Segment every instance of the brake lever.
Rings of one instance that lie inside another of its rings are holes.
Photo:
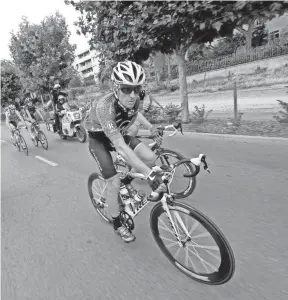
[[[206,161],[206,157],[204,154],[201,159],[201,161],[204,165],[204,170],[206,170],[210,175],[211,173],[209,169],[208,165]]]

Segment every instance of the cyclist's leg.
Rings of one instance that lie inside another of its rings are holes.
[[[59,117],[58,113],[55,113],[55,123],[57,132],[61,131],[60,130],[60,124]]]
[[[137,155],[147,166],[151,167],[155,165],[156,157],[156,156],[148,146],[146,145],[140,140],[136,138],[129,135],[124,136],[124,138],[125,141],[129,146]]]
[[[109,139],[105,136],[103,132],[99,132],[95,133],[88,132],[89,140],[89,150],[91,154],[95,160],[104,179],[106,180],[107,184],[106,188],[107,192],[106,196],[110,214],[114,217],[114,229],[120,236],[125,242],[131,242],[135,240],[135,236],[130,232],[128,231],[126,227],[122,225],[120,220],[119,213],[120,209],[118,201],[118,197],[120,189],[120,174],[118,174],[114,166],[112,157],[110,152],[111,148],[111,143]]]
[[[11,139],[15,145],[15,136],[13,130],[15,130],[17,128],[17,124],[16,121],[9,121],[8,123],[8,127],[11,135]]]
[[[33,129],[32,124],[31,122],[30,131],[30,132],[33,138],[37,137],[36,136],[36,133],[34,127]],[[31,115],[31,118],[34,123],[36,120],[35,116],[32,112],[30,115]]]

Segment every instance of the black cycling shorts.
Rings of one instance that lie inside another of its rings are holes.
[[[17,127],[17,122],[15,121],[9,121],[10,124],[14,126],[15,126],[16,129]]]
[[[100,171],[104,179],[108,179],[111,178],[117,174],[113,161],[112,157],[111,152],[116,150],[111,141],[103,132],[88,132],[89,140],[89,151],[96,161]],[[142,142],[138,139],[134,137],[127,135],[123,136],[123,137],[126,144],[133,150]]]

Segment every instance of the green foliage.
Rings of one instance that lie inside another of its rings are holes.
[[[176,105],[171,103],[167,105],[166,104],[164,111],[164,117],[166,121],[167,119],[169,123],[171,123],[178,119],[178,117],[181,111],[181,107],[178,105]]]
[[[268,41],[268,31],[265,24],[262,24],[254,29],[252,37],[252,47],[256,47],[266,45]]]
[[[20,96],[20,93],[22,88],[19,77],[18,77],[15,66],[14,67],[13,63],[7,60],[1,60],[1,98],[2,106],[7,104],[7,101],[10,99],[15,100],[15,98]]]
[[[117,1],[113,2],[93,1],[83,1],[75,3],[74,1],[64,1],[68,4],[72,4],[83,15],[76,24],[80,27],[79,33],[91,35],[90,45],[99,51],[101,58],[120,60],[129,58],[139,62],[146,60],[152,52],[170,53],[188,49],[191,44],[200,44],[213,41],[217,36],[232,36],[233,29],[249,20],[252,16],[269,18],[273,14],[278,13],[282,14],[288,8],[288,3],[283,2],[261,1],[254,2],[248,1],[235,2],[217,1],[197,1],[193,2],[187,1]]]
[[[74,77],[70,80],[69,85],[68,87],[71,88],[77,88],[82,86],[83,84],[81,79],[79,75],[77,77],[77,74],[75,74],[75,77]]]
[[[162,109],[160,107],[153,105],[152,104],[148,112],[145,112],[144,115],[147,119],[149,122],[154,123],[158,123],[163,121],[164,120],[163,113]]]
[[[283,110],[278,112],[280,113],[280,116],[273,116],[273,118],[277,120],[280,123],[288,123],[288,103],[280,100],[277,100],[279,104]]]
[[[206,111],[205,107],[204,103],[200,109],[198,106],[194,106],[196,111],[192,112],[192,122],[200,124],[204,122],[208,117],[208,116],[212,111],[212,109],[207,111]]]
[[[70,33],[64,17],[56,11],[56,14],[45,17],[43,21],[39,24],[30,24],[26,17],[22,19],[17,33],[12,32],[9,48],[14,62],[19,72],[18,74],[25,89],[33,91],[38,90],[42,92],[48,92],[55,82],[59,82],[63,87],[67,87],[71,79],[77,76],[77,72],[72,66],[74,59],[74,52],[77,46],[69,44],[69,39]]]

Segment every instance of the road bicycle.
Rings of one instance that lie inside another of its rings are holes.
[[[174,180],[171,188],[170,189],[171,194],[177,199],[185,198],[192,194],[196,186],[196,177],[189,177],[185,176],[186,180],[182,177],[183,173],[190,175],[195,172],[194,165],[189,162],[185,162],[178,166],[178,168],[174,170],[172,176]],[[185,157],[178,152],[173,150],[166,149],[162,147],[162,143],[157,143],[151,135],[137,135],[136,137],[140,139],[149,139],[154,141],[148,145],[152,151],[156,154],[156,165],[164,165],[170,166],[173,162],[183,160]],[[125,160],[118,152],[114,163],[116,170],[120,171],[124,174],[127,170],[131,172],[131,167]],[[157,127],[161,136],[164,137],[164,132],[168,129],[173,129],[174,131],[167,136],[172,137],[180,131],[183,136],[182,123],[177,124],[164,126],[159,126]]]
[[[38,146],[39,141],[40,143],[45,150],[48,150],[48,141],[46,136],[42,130],[40,128],[40,124],[43,123],[43,124],[46,122],[38,121],[34,121],[31,125],[31,132],[29,132],[33,143],[37,148]]]
[[[21,134],[20,132],[22,128],[27,128],[27,126],[18,126],[18,127],[12,130],[11,135],[11,139],[13,144],[19,151],[23,150],[27,155],[28,157],[28,149],[27,144],[25,140]]]
[[[191,163],[195,166],[195,173],[182,176],[195,177],[200,171],[200,166],[204,164],[204,169],[210,172],[204,154],[200,154],[197,158],[179,160],[176,163],[169,166],[165,165],[161,166],[166,191],[161,193],[161,199],[155,201],[155,192],[152,192],[148,197],[138,192],[138,198],[125,196],[119,193],[118,201],[121,208],[120,217],[122,223],[131,232],[134,228],[134,219],[150,202],[158,202],[152,209],[150,215],[150,228],[155,241],[162,252],[171,263],[178,269],[187,276],[202,283],[213,285],[218,285],[226,283],[232,278],[235,268],[235,261],[232,249],[224,235],[216,225],[207,217],[197,209],[186,204],[175,201],[175,197],[170,193],[170,186],[172,178],[171,174],[175,168],[182,164]],[[104,178],[98,173],[92,173],[88,179],[88,192],[93,205],[99,215],[111,226],[113,225],[113,220],[109,212],[106,196],[107,189],[107,184]],[[143,174],[127,172],[126,173],[135,178],[145,179]],[[198,255],[202,250],[203,256]]]

